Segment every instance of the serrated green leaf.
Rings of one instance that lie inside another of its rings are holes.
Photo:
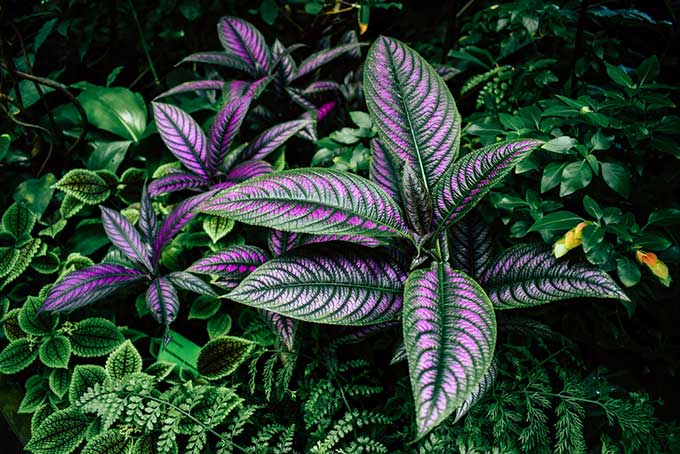
[[[73,169],[66,174],[63,178],[56,183],[55,187],[74,197],[84,203],[92,205],[101,203],[109,197],[110,193],[110,188],[106,181],[100,176],[92,171],[84,169]]]
[[[232,325],[232,319],[230,315],[226,313],[218,313],[209,319],[206,325],[207,330],[210,340],[226,335],[230,332]]]
[[[218,379],[226,376],[234,372],[238,367],[252,352],[256,345],[252,341],[241,338],[229,336],[224,336],[210,341],[202,347],[197,360],[197,369],[202,376],[208,379]]]
[[[29,450],[34,454],[71,454],[84,439],[89,420],[80,410],[73,408],[59,411],[48,416],[43,423],[39,425],[38,429],[33,435],[26,447]]]
[[[58,322],[58,314],[51,312],[42,312],[38,315],[38,311],[43,302],[41,298],[29,296],[20,310],[18,318],[18,322],[20,327],[25,333],[37,336],[43,336],[49,334],[56,326]]]
[[[127,454],[133,446],[134,439],[123,434],[119,431],[114,429],[110,429],[92,438],[81,452],[81,454]]]
[[[10,271],[5,275],[4,279],[0,284],[0,290],[2,289],[21,275],[29,266],[31,262],[42,246],[42,240],[37,238],[32,239],[16,250],[17,256]]]
[[[31,433],[36,433],[39,426],[47,417],[55,412],[55,408],[49,403],[42,406],[37,410],[33,414],[31,418]]]
[[[127,340],[114,351],[108,358],[106,362],[106,370],[112,379],[121,379],[130,374],[141,372],[142,368],[142,360],[141,356],[130,340]]]
[[[156,440],[153,435],[149,434],[150,435],[145,435],[138,439],[136,441],[133,447],[133,454],[158,454],[156,447]]]
[[[0,278],[1,278],[10,273],[19,257],[18,251],[12,246],[7,247],[0,247]]]
[[[20,338],[26,337],[26,333],[21,329],[19,325],[18,318],[20,310],[18,307],[7,312],[4,317],[2,321],[3,329],[5,335],[10,342]]]
[[[116,325],[110,321],[102,318],[89,318],[77,323],[71,332],[70,338],[73,352],[76,356],[89,357],[103,356],[110,353],[125,340]]]
[[[46,237],[54,238],[66,227],[67,223],[66,219],[59,219],[59,220],[39,231],[38,234],[40,236],[48,236]]]
[[[2,226],[5,231],[10,233],[16,238],[20,238],[21,236],[30,234],[35,224],[36,220],[35,216],[31,213],[29,209],[15,202],[6,210],[2,217]]]
[[[14,340],[0,352],[0,373],[10,375],[15,374],[29,366],[34,361],[38,355],[38,350],[32,347],[31,342],[26,338],[22,337]]]
[[[203,223],[203,229],[211,239],[213,243],[216,243],[230,232],[233,228],[235,224],[234,220],[232,219],[219,216],[207,216]]]
[[[60,262],[59,258],[55,253],[51,252],[47,252],[46,254],[41,256],[35,257],[32,261],[30,267],[41,274],[51,274],[57,272],[59,269]]]
[[[85,392],[96,384],[101,384],[108,378],[108,374],[103,367],[96,365],[79,365],[74,368],[69,387],[69,401],[72,405],[80,399]]]
[[[67,219],[77,214],[85,205],[80,199],[75,196],[71,194],[67,193],[62,201],[60,208],[60,212],[63,219]]]
[[[65,396],[69,389],[71,378],[71,370],[67,369],[55,369],[50,373],[49,380],[49,386],[51,390],[55,395],[61,399]]]
[[[26,392],[18,408],[17,413],[22,414],[29,414],[38,410],[46,400],[48,396],[48,390],[44,385],[41,379],[41,383],[36,385],[29,385],[27,382],[26,388]]]
[[[60,335],[48,339],[41,344],[39,350],[39,355],[40,359],[46,366],[54,368],[66,368],[70,359],[71,353],[71,342],[64,336]]]
[[[173,370],[176,366],[176,364],[171,362],[165,361],[158,361],[153,364],[147,368],[145,372],[150,375],[154,376],[162,380],[168,376]]]

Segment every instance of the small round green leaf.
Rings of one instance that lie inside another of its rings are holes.
[[[121,379],[127,375],[139,372],[142,370],[142,360],[141,356],[130,340],[127,340],[114,351],[108,358],[106,362],[106,370],[113,379]]]
[[[39,349],[39,355],[40,359],[46,366],[54,368],[67,368],[71,353],[71,342],[64,336],[60,335],[48,339],[42,343]]]
[[[197,369],[202,376],[208,379],[218,379],[226,376],[234,372],[243,361],[248,357],[255,347],[254,343],[246,339],[236,337],[226,336],[209,341],[200,351],[197,362]]]
[[[110,353],[124,341],[124,338],[114,323],[103,318],[89,318],[76,324],[71,333],[70,338],[74,355],[89,357],[103,356]]]

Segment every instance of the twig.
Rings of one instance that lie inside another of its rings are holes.
[[[140,37],[142,47],[144,52],[154,79],[156,86],[162,85],[159,79],[149,52],[142,28],[138,18],[136,10],[134,7],[132,0],[128,0],[129,6]]]

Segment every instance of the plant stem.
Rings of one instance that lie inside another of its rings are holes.
[[[133,4],[132,0],[128,0],[129,6],[140,37],[141,44],[147,60],[148,64],[153,76],[156,86],[160,86],[161,84],[159,79],[154,65],[150,55],[143,31]]]

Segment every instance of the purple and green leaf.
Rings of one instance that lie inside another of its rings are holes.
[[[411,166],[404,166],[402,177],[401,192],[405,214],[414,231],[420,235],[425,235],[429,233],[432,225],[432,219],[433,207],[431,198],[427,188],[419,176]]]
[[[149,271],[153,271],[154,267],[152,263],[149,249],[139,233],[129,220],[116,211],[100,206],[102,214],[101,219],[106,234],[115,247],[119,249],[125,256],[134,262],[143,265]]]
[[[222,90],[224,86],[224,81],[218,80],[201,80],[197,81],[184,82],[170,89],[155,97],[154,100],[173,95],[182,93],[199,91],[214,90],[212,91]]]
[[[487,392],[493,387],[498,371],[497,361],[494,357],[490,366],[468,398],[455,410],[453,417],[454,417],[453,424],[459,421],[472,407],[476,405]]]
[[[372,156],[370,168],[370,180],[376,183],[396,201],[401,206],[401,172],[393,158],[386,150],[381,142],[377,139],[372,139],[370,144],[371,148]]]
[[[265,251],[255,246],[243,245],[238,246],[231,246],[219,252],[210,255],[197,261],[188,268],[189,271],[201,274],[208,274],[240,280],[252,272],[269,259]]]
[[[254,76],[258,76],[258,70],[239,57],[225,52],[198,52],[190,55],[182,60],[180,64],[185,62],[196,63],[204,63],[222,66],[242,71]]]
[[[146,243],[150,245],[154,242],[158,229],[159,223],[150,198],[149,192],[146,186],[143,186],[140,204],[140,209],[138,222],[138,226]]]
[[[214,192],[207,192],[186,199],[178,204],[163,221],[160,226],[155,240],[153,246],[152,262],[156,263],[160,257],[164,248],[183,227],[196,216],[197,212],[194,210],[212,196]]]
[[[264,310],[260,310],[261,317],[277,336],[281,343],[290,351],[294,350],[295,337],[298,325],[298,321],[290,318],[288,318],[276,313]]]
[[[477,388],[492,361],[496,338],[496,322],[493,306],[481,287],[467,275],[454,270],[446,263],[434,263],[430,269],[414,271],[407,280],[404,293],[403,324],[404,339],[415,406],[418,439],[422,438],[463,404]]]
[[[210,129],[208,147],[208,168],[212,177],[215,174],[223,163],[237,133],[238,133],[248,111],[252,97],[231,97],[220,110],[217,114]]]
[[[240,18],[226,16],[221,18],[218,24],[218,35],[221,43],[226,51],[238,57],[252,68],[257,74],[266,74],[270,71],[271,59],[270,50],[265,41],[261,33],[250,23]]]
[[[281,42],[277,38],[271,47],[272,57],[275,63],[275,71],[276,77],[274,81],[275,86],[279,93],[287,85],[291,82],[296,71],[296,65],[289,51],[285,48]]]
[[[557,259],[542,245],[527,244],[515,246],[504,251],[490,261],[479,279],[496,308],[501,309],[509,309],[535,306],[560,300],[582,297],[619,299],[629,301],[627,296],[607,273],[588,265]]]
[[[271,164],[265,161],[259,160],[250,160],[237,165],[227,174],[226,179],[230,182],[238,183],[246,181],[253,178],[273,173],[274,170]]]
[[[146,293],[146,302],[151,314],[157,322],[167,326],[176,318],[179,308],[179,299],[175,289],[169,280],[160,276],[152,281]]]
[[[392,260],[374,251],[355,248],[353,252],[316,246],[297,249],[267,262],[261,266],[240,283],[238,287],[225,296],[229,299],[257,308],[277,313],[284,316],[309,322],[348,325],[368,325],[393,320],[401,309],[403,286],[406,275]]]
[[[294,248],[299,244],[300,236],[296,233],[289,232],[273,229],[269,229],[268,233],[267,242],[269,250],[271,251],[273,255],[278,256]]]
[[[322,66],[343,55],[349,52],[355,51],[361,45],[358,43],[351,43],[342,45],[332,48],[319,51],[311,55],[301,62],[299,67],[296,72],[294,79],[297,79],[318,69]]]
[[[187,189],[192,189],[207,186],[210,182],[206,178],[189,173],[187,172],[180,171],[169,173],[169,174],[152,181],[149,185],[149,192],[150,196],[154,197],[161,194],[175,192]]]
[[[239,161],[251,160],[261,160],[267,156],[278,148],[302,129],[313,122],[308,119],[301,119],[282,123],[270,128],[259,135],[239,153]]]
[[[216,297],[217,295],[211,287],[201,279],[187,272],[174,272],[165,276],[174,286],[174,287],[196,293],[200,295],[206,295]]]
[[[406,237],[408,233],[398,206],[383,190],[373,183],[355,175],[327,169],[297,169],[260,177],[222,191],[200,208],[202,212],[226,216],[245,223],[300,233],[352,235],[356,234],[375,237],[400,235]]]

